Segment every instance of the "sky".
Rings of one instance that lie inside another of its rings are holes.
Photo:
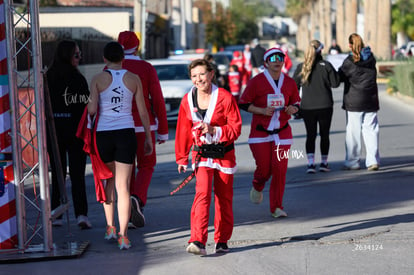
[[[285,10],[286,0],[271,0],[271,1],[279,10],[279,11],[283,12]]]

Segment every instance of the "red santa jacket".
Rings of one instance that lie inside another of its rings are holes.
[[[96,143],[96,129],[98,121],[99,115],[97,111],[94,125],[92,130],[92,125],[88,113],[86,106],[77,130],[76,136],[84,141],[84,146],[83,150],[88,154],[91,160],[92,168],[94,176],[96,196],[98,202],[103,203],[106,201],[105,188],[105,181],[113,176],[112,172],[110,170],[101,159],[99,155]]]
[[[141,80],[143,88],[143,93],[150,120],[150,127],[151,131],[157,131],[159,140],[168,140],[168,124],[164,99],[157,74],[155,68],[149,63],[141,59],[137,56],[131,55],[125,55],[122,65],[123,68],[139,76]],[[132,111],[135,123],[135,132],[145,132],[138,112],[136,104],[133,104]]]
[[[264,108],[268,106],[269,95],[274,95],[279,94],[283,95],[283,105],[279,110],[275,111],[272,117],[263,115],[253,114],[250,133],[248,143],[259,143],[273,141],[278,144],[283,145],[292,144],[292,133],[287,121],[292,118],[284,111],[283,106],[295,105],[299,106],[300,102],[300,98],[297,87],[294,80],[287,75],[282,73],[279,79],[277,86],[266,69],[264,72],[257,75],[249,81],[239,101],[239,104],[253,104],[258,107]],[[263,128],[270,131],[276,129],[280,129],[286,126],[286,128],[275,134],[270,134],[262,130],[258,130],[258,127]]]
[[[242,122],[238,106],[234,98],[229,92],[224,89],[213,86],[210,104],[203,120],[204,122],[216,127],[216,134],[213,136],[206,134],[206,139],[214,143],[221,143],[225,142],[227,146],[231,144],[240,136]],[[195,88],[194,86],[190,92],[185,95],[182,100],[179,111],[177,126],[175,146],[176,160],[177,164],[182,165],[188,165],[188,159],[191,148],[195,141],[193,135],[193,127],[199,124],[201,120],[193,103],[192,94]],[[216,169],[227,174],[233,174],[236,170],[236,165],[235,154],[234,149],[225,154],[223,158],[219,159],[207,158],[202,157],[198,163],[197,167],[208,167]],[[195,168],[196,151],[192,151],[193,169]]]

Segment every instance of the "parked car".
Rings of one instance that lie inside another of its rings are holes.
[[[221,75],[225,76],[228,73],[229,65],[233,57],[233,53],[230,51],[222,51],[212,54],[215,62]]]
[[[188,70],[188,66],[191,61],[190,60],[168,59],[155,59],[151,60],[148,60],[154,67],[157,72],[164,98],[166,106],[167,115],[167,119],[170,125],[177,122],[178,116],[179,107],[182,99],[185,94],[189,91],[193,84],[189,77]]]

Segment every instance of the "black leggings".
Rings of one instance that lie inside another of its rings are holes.
[[[333,112],[333,108],[324,108],[326,109],[307,110],[301,109],[301,113],[304,121],[307,134],[306,143],[306,154],[315,153],[315,143],[317,135],[317,126],[319,123],[320,145],[321,155],[328,155],[329,151],[330,143],[329,135]]]

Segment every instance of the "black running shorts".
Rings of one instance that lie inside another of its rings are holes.
[[[100,131],[96,132],[96,138],[97,146],[100,157],[102,161],[106,163],[115,161],[128,164],[133,164],[135,160],[137,146],[137,142],[135,134],[135,131],[132,127],[127,129],[123,129],[107,131]]]

